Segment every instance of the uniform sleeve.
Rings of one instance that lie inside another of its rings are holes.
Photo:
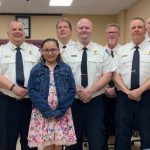
[[[117,73],[119,73],[119,65],[120,61],[119,63],[120,57],[118,53],[115,57],[114,61],[116,66],[116,70],[114,71]]]

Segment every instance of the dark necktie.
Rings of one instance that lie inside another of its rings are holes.
[[[64,49],[67,47],[65,46],[61,47]]]
[[[113,50],[111,50],[111,54],[112,58],[114,58],[114,54]]]
[[[115,85],[112,79],[108,84],[110,87],[114,87]],[[111,57],[114,58],[114,54],[113,50],[109,51],[111,52]]]
[[[87,49],[85,46],[83,49],[82,59],[81,66],[81,84],[84,88],[85,87],[88,85],[88,81],[87,68]]]
[[[135,89],[139,87],[139,65],[140,61],[139,50],[138,51],[139,47],[137,46],[135,46],[135,49],[137,50],[134,51],[132,63],[131,78],[131,89]]]
[[[19,47],[17,48],[16,49],[16,82],[18,85],[23,87],[24,85],[24,73],[23,64],[22,55]]]

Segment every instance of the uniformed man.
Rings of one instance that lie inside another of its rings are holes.
[[[56,31],[60,47],[61,52],[62,54],[64,50],[69,48],[71,45],[75,44],[75,42],[71,39],[72,31],[72,25],[69,19],[65,18],[61,18],[60,21],[59,19],[56,25]]]
[[[40,55],[39,48],[33,45],[29,44],[25,42],[25,35],[22,23],[17,21],[13,21],[8,25],[7,34],[9,39],[8,43],[0,47],[0,92],[1,90],[0,97],[0,138],[1,136],[0,145],[0,150],[16,150],[16,146],[17,140],[20,134],[21,150],[32,150],[28,146],[27,135],[28,137],[28,131],[32,106],[31,102],[28,96],[28,92],[27,88],[28,80],[31,68],[38,62]]]
[[[113,136],[115,133],[115,125],[114,121],[115,117],[115,109],[117,94],[117,90],[115,85],[113,81],[111,80],[108,84],[105,90],[105,92],[102,96],[104,100],[105,109],[105,113],[104,117],[106,130],[106,149],[108,149],[107,146],[108,145],[107,143],[109,136]],[[119,44],[120,32],[120,28],[118,24],[114,23],[110,23],[106,26],[105,33],[106,43],[105,47],[105,51],[107,51],[112,59],[112,62],[116,63],[115,62],[115,57],[117,53],[118,49],[122,46]]]
[[[136,119],[141,139],[141,149],[146,150],[150,149],[150,126],[149,128],[150,120],[150,45],[145,39],[145,35],[146,29],[144,19],[137,17],[132,20],[130,24],[130,30],[132,41],[128,43],[120,48],[117,54],[117,60],[118,64],[117,72],[114,73],[114,79],[117,85],[120,89],[117,100],[116,109],[116,150],[131,150],[131,140],[133,124],[135,119]]]
[[[104,148],[104,104],[101,95],[105,90],[105,86],[109,81],[111,79],[111,75],[115,68],[112,64],[110,56],[105,52],[105,48],[96,43],[92,41],[91,36],[92,38],[93,24],[88,18],[83,18],[78,21],[77,26],[77,32],[78,40],[76,44],[70,50],[66,50],[64,54],[65,59],[67,63],[71,66],[74,76],[76,84],[77,94],[75,100],[72,105],[72,109],[73,117],[75,128],[77,139],[77,144],[66,148],[68,150],[82,150],[82,145],[83,135],[86,135],[88,142],[89,146],[89,150],[103,150]]]

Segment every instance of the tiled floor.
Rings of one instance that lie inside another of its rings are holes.
[[[140,146],[139,137],[132,137],[131,142],[132,140],[132,150],[140,150]],[[114,150],[114,145],[115,141],[113,136],[112,136],[109,138],[108,145],[109,150]],[[86,150],[88,150],[88,148],[83,149]],[[87,145],[86,143],[85,145]]]
[[[132,146],[132,150],[140,150],[140,141],[139,143],[140,138],[138,137],[132,137],[131,140]],[[109,140],[108,144],[110,149],[111,150],[115,147],[113,145],[115,142],[114,137],[110,137]],[[110,144],[110,145],[109,146],[109,144]]]
[[[140,150],[140,142],[138,141],[136,143],[136,140],[140,140],[139,139],[139,137],[132,137],[131,142],[132,140],[132,150]],[[114,137],[110,137],[109,140],[109,144],[113,144],[114,142]],[[21,150],[19,142],[17,144],[17,150]],[[113,150],[112,147],[113,149],[113,145],[109,145],[109,148],[112,148],[109,150]],[[88,150],[89,149],[85,147],[84,150]],[[85,143],[85,145],[86,145],[86,144]],[[135,141],[135,142],[134,142],[134,141]]]

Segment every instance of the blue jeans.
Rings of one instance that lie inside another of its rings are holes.
[[[116,121],[115,119],[116,125],[116,150],[131,150],[131,141],[132,131],[134,123],[134,119],[136,118],[137,123],[141,139],[141,149],[145,149],[150,148],[150,91],[146,91],[142,96],[141,100],[139,101],[134,101],[129,99],[127,95],[122,92],[118,92],[118,96],[116,106]]]
[[[89,149],[90,150],[104,150],[104,104],[102,99],[101,96],[98,96],[94,98],[88,103],[84,103],[79,100],[80,99],[75,99],[72,105],[73,121],[74,119],[75,130],[77,138],[77,144],[67,147],[66,150],[82,150],[82,144],[83,138],[85,135],[88,141]]]

